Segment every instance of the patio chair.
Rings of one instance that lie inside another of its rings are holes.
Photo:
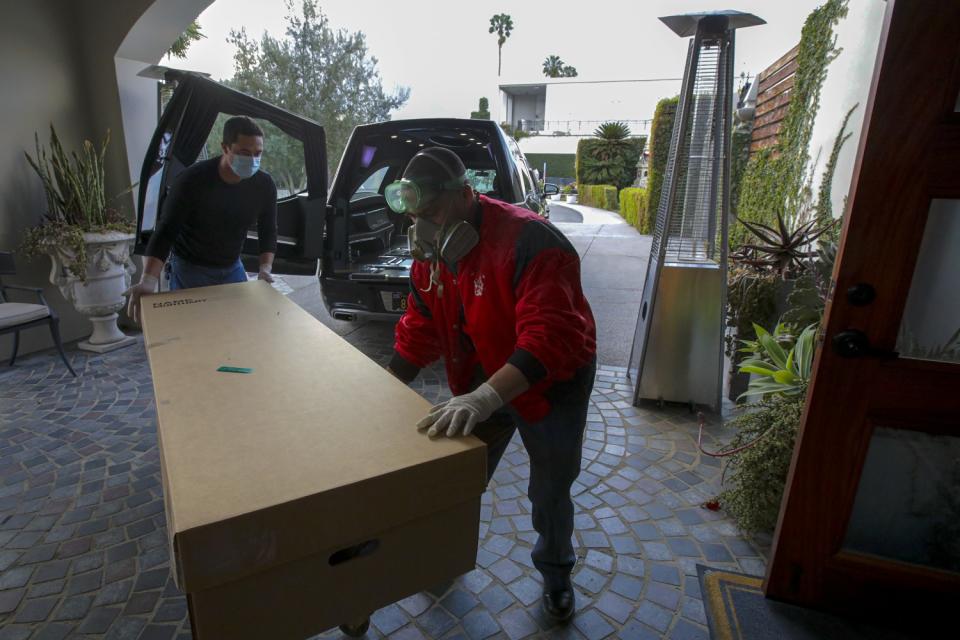
[[[59,317],[53,308],[49,306],[42,293],[42,289],[10,285],[6,285],[0,282],[0,335],[14,333],[12,354],[8,365],[13,366],[18,352],[20,331],[45,324],[49,326],[52,337],[62,359],[71,374],[76,378],[76,374],[65,354],[59,330]],[[40,304],[13,302],[8,301],[8,291],[17,291],[32,292],[38,296]],[[12,252],[0,252],[0,275],[15,275],[16,271]]]

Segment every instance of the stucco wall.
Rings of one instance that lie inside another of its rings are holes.
[[[849,192],[857,150],[860,141],[866,105],[877,55],[885,10],[887,3],[883,0],[862,0],[848,4],[848,15],[834,28],[840,53],[831,63],[821,91],[820,106],[816,116],[809,149],[812,160],[816,162],[814,169],[814,190],[818,189],[823,170],[830,156],[834,142],[847,111],[858,104],[848,123],[846,131],[852,133],[840,152],[834,175],[831,193],[832,209],[835,218],[842,214],[844,200]]]
[[[0,26],[0,37],[4,55],[0,56],[0,76],[4,84],[4,97],[0,104],[0,126],[5,144],[0,152],[0,250],[16,250],[26,229],[40,221],[46,205],[41,185],[25,161],[22,151],[34,149],[34,131],[46,142],[49,125],[53,122],[66,148],[76,148],[86,137],[99,141],[109,127],[112,137],[106,164],[108,194],[115,194],[127,188],[138,171],[145,147],[155,122],[155,106],[146,112],[136,113],[155,91],[152,83],[135,76],[148,63],[158,63],[166,47],[212,0],[132,0],[106,3],[98,0],[37,0],[7,4]],[[90,332],[90,326],[48,282],[49,258],[29,261],[17,255],[19,274],[5,282],[44,288],[47,298],[62,316],[61,331],[66,341],[77,340]],[[21,353],[51,347],[50,336],[36,328],[21,335]],[[114,202],[133,216],[133,198],[130,194]],[[11,339],[0,339],[0,361],[8,357]],[[121,86],[124,98],[132,107],[124,119],[121,107]],[[127,60],[115,61],[122,44]],[[129,61],[138,58],[143,65]]]

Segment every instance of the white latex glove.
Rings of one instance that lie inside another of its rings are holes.
[[[157,277],[144,272],[139,283],[133,285],[125,291],[123,295],[128,297],[127,314],[136,324],[140,324],[141,320],[141,299],[143,295],[149,295],[156,292],[159,281]]]
[[[274,283],[274,279],[272,275],[272,265],[261,265],[259,271],[258,276],[258,280],[263,280],[269,283]]]
[[[450,400],[435,405],[427,416],[420,420],[417,424],[417,429],[421,431],[427,430],[427,436],[434,437],[445,430],[448,437],[453,437],[459,434],[469,435],[477,424],[486,420],[498,409],[504,404],[497,392],[487,383],[483,383],[473,392],[455,397]]]

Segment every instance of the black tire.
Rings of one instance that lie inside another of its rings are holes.
[[[339,626],[340,631],[347,636],[356,638],[363,637],[369,629],[370,624],[369,617],[362,622],[354,624],[343,624]]]

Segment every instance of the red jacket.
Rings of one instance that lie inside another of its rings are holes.
[[[466,393],[476,386],[477,366],[482,367],[481,382],[508,362],[515,363],[531,382],[531,388],[511,402],[523,419],[532,422],[542,420],[551,410],[544,392],[554,383],[571,379],[576,371],[596,358],[596,333],[592,311],[582,292],[579,256],[568,240],[551,224],[531,211],[480,196],[479,243],[452,271],[440,261],[440,286],[429,287],[430,263],[416,261],[411,271],[411,290],[406,311],[396,326],[395,352],[405,363],[421,369],[444,355],[449,385],[455,395]]]

